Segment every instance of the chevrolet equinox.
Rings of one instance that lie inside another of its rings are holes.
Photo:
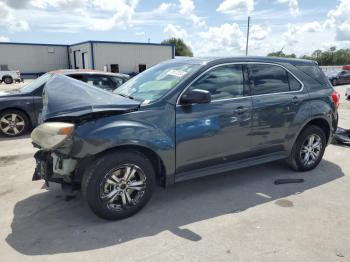
[[[66,186],[80,188],[89,206],[95,214],[103,218],[113,220],[129,217],[139,211],[149,200],[156,185],[166,186],[182,181],[198,177],[216,174],[236,169],[283,159],[296,171],[309,171],[320,163],[326,147],[330,142],[337,127],[338,117],[339,95],[314,61],[257,57],[239,58],[202,59],[190,58],[170,60],[150,68],[124,84],[112,94],[68,77],[57,75],[47,82],[43,96],[42,124],[36,128],[31,135],[34,146],[40,149],[35,155],[37,166],[32,180],[44,179],[46,183],[55,182]]]

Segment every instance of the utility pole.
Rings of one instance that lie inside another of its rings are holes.
[[[246,56],[248,56],[249,39],[250,27],[250,16],[248,16],[248,21],[247,32],[246,47]]]

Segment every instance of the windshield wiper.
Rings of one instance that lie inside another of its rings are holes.
[[[123,97],[128,98],[134,100],[134,97],[121,93],[116,93],[119,95]]]

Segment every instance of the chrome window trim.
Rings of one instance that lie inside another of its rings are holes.
[[[233,62],[231,63],[225,63],[213,66],[209,68],[203,72],[199,75],[186,86],[177,99],[176,105],[181,105],[180,103],[180,99],[183,94],[191,87],[191,85],[205,74],[214,69],[220,67],[230,65],[240,65],[259,64],[272,65],[281,67],[294,77],[301,85],[301,87],[299,90],[283,92],[270,93],[266,94],[254,95],[243,96],[224,99],[212,100],[211,102],[225,101],[230,100],[240,99],[250,97],[255,97],[273,95],[279,94],[298,93],[303,92],[304,88],[304,84],[303,83],[297,76],[284,66],[279,64],[268,62]]]

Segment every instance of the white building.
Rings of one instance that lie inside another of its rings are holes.
[[[136,74],[158,63],[175,57],[175,48],[173,45],[149,43],[115,42],[104,41],[88,41],[71,45],[40,44],[28,43],[20,43],[0,42],[0,70],[19,70],[24,77],[33,75],[35,76],[52,70],[73,68],[86,69],[106,70],[113,72],[118,72],[130,74]]]

